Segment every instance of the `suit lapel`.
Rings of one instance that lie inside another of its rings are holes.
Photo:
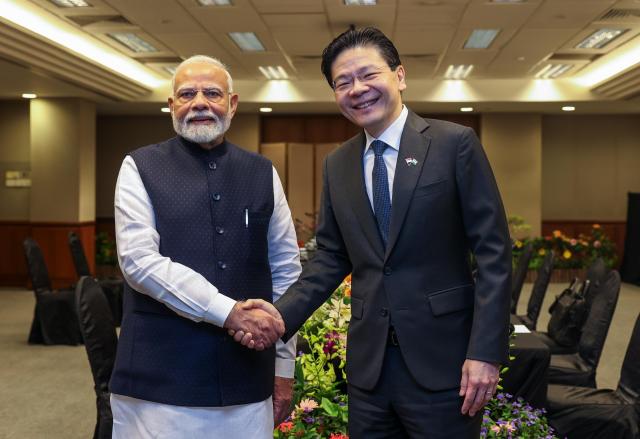
[[[382,258],[384,254],[383,244],[378,230],[376,221],[366,191],[363,166],[363,156],[366,137],[362,131],[358,136],[353,139],[346,145],[348,149],[348,155],[344,169],[347,174],[346,179],[347,183],[345,189],[348,193],[348,199],[352,208],[356,215],[363,232],[378,255]],[[354,163],[356,171],[354,173]]]
[[[390,228],[386,251],[385,259],[388,257],[396,242],[403,224],[412,196],[415,187],[421,174],[427,155],[431,138],[424,133],[429,125],[426,121],[412,112],[409,113],[401,138],[393,185],[393,195]],[[409,159],[411,164],[407,163]]]

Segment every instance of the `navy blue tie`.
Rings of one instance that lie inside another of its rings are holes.
[[[388,236],[391,212],[391,203],[389,190],[387,169],[383,158],[383,154],[388,145],[381,140],[376,140],[371,143],[371,147],[374,151],[375,157],[372,175],[372,187],[374,211],[378,226],[383,242],[386,246]]]

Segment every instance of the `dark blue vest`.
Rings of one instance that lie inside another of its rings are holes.
[[[235,299],[252,298],[272,299],[272,283],[268,255],[267,233],[274,206],[272,165],[267,159],[226,142],[209,151],[178,137],[159,144],[143,147],[131,153],[153,207],[162,255],[201,274],[222,293]],[[162,303],[127,286],[125,290],[123,319],[115,365],[110,385],[113,393],[166,404],[185,406],[225,406],[262,401],[272,394],[275,369],[275,352],[273,348],[258,352],[246,348],[233,341],[222,328],[206,323],[197,323],[179,316]]]

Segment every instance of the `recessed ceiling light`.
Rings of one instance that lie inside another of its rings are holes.
[[[562,109],[563,111],[570,112],[575,111],[575,107],[573,106],[563,106]]]
[[[498,34],[500,30],[498,29],[474,29],[471,34],[465,43],[464,46],[465,49],[485,49],[489,47],[495,38]]]
[[[231,6],[232,4],[231,0],[198,0],[198,3],[203,6]]]
[[[263,45],[258,38],[253,32],[232,32],[228,34],[231,39],[236,43],[241,50],[246,51],[266,51]]]
[[[162,107],[161,110],[161,112],[166,113],[170,113],[170,108],[168,107]]]
[[[107,35],[125,46],[134,52],[139,53],[144,53],[157,52],[158,49],[134,33],[124,32],[114,32],[112,33],[107,33]]]
[[[57,6],[66,8],[81,7],[87,7],[91,6],[90,4],[83,0],[51,0],[49,1],[53,3]]]
[[[449,65],[444,75],[445,79],[466,79],[472,71],[474,67],[473,65]]]
[[[535,77],[539,79],[553,79],[557,78],[573,68],[573,65],[569,64],[548,64],[535,74]]]
[[[343,0],[345,5],[348,6],[372,6],[377,4],[377,0]]]
[[[260,71],[267,79],[272,80],[281,80],[289,78],[287,73],[282,66],[268,66],[264,67],[262,66],[258,66]]]
[[[34,93],[23,93],[22,96],[22,98],[29,99],[33,99],[37,98],[37,95]]]
[[[259,111],[265,113],[269,113],[273,111],[271,107],[260,107]]]
[[[461,107],[460,110],[462,112],[471,112],[475,109],[472,107]]]
[[[614,40],[627,31],[627,29],[616,29],[604,28],[598,30],[590,35],[574,47],[580,49],[599,49],[605,46]]]
[[[164,70],[168,73],[173,76],[175,74],[177,67],[177,65],[173,66],[163,66],[163,70]]]

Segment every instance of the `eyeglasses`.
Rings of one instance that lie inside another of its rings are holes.
[[[217,104],[223,101],[225,96],[225,92],[219,89],[215,88],[194,89],[192,88],[185,88],[179,90],[176,94],[177,99],[180,103],[185,104],[190,102],[196,98],[199,92],[201,92],[207,101]]]
[[[383,67],[370,69],[351,76],[343,75],[333,81],[333,88],[335,92],[340,94],[345,93],[353,89],[356,80],[362,84],[367,85],[377,80],[385,72]]]

